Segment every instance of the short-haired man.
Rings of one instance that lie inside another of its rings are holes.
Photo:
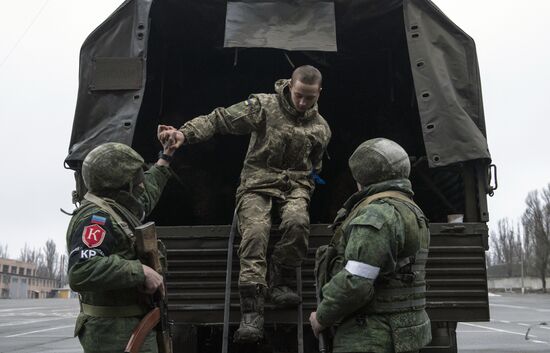
[[[242,237],[239,250],[240,264],[239,286],[242,316],[240,326],[235,335],[235,342],[256,342],[263,337],[263,314],[267,267],[266,254],[272,221],[271,208],[277,208],[281,219],[282,238],[275,246],[269,266],[270,298],[273,303],[280,306],[295,306],[302,300],[288,285],[295,276],[295,268],[300,266],[308,248],[309,224],[308,207],[315,185],[313,176],[320,172],[324,153],[331,136],[330,127],[317,110],[317,101],[321,92],[322,78],[320,71],[311,66],[301,66],[294,70],[291,79],[278,80],[275,84],[275,94],[253,94],[246,100],[226,108],[218,108],[209,114],[190,120],[178,130],[166,126],[164,139],[172,138],[177,144],[205,142],[215,134],[252,134],[244,162],[236,197],[240,233]]]

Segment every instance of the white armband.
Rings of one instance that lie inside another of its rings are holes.
[[[345,268],[348,272],[354,275],[365,278],[375,280],[379,274],[380,268],[364,263],[356,261],[350,260],[346,264]]]

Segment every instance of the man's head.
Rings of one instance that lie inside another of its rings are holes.
[[[354,178],[360,186],[365,186],[388,180],[406,178],[408,178],[410,171],[410,163],[408,155],[404,149],[398,144],[391,140],[383,138],[374,138],[366,141],[359,145],[350,158],[348,163],[352,174]]]
[[[137,152],[128,146],[120,143],[106,143],[97,147],[90,151],[84,160],[82,168],[82,175],[84,183],[89,191],[93,193],[100,194],[124,189],[131,192],[137,186],[143,182],[143,170],[144,160]]]
[[[290,94],[292,102],[296,110],[302,113],[313,107],[318,100],[322,87],[322,76],[319,70],[312,66],[306,65],[298,67],[294,71],[289,86]]]

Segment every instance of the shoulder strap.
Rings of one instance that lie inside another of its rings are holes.
[[[397,191],[383,191],[385,192],[376,193],[367,197],[361,202],[354,206],[346,220],[336,231],[331,241],[332,244],[337,244],[343,234],[343,230],[347,225],[350,221],[350,220],[354,218],[361,206],[366,206],[371,203],[377,200],[390,197],[391,198],[395,198],[416,205],[412,199],[404,193]]]
[[[369,196],[372,197],[377,196],[376,199],[385,198],[390,197],[388,198],[393,198],[406,202],[415,206],[418,207],[414,201],[409,196],[404,193],[397,191],[386,191],[384,192],[379,193]],[[375,200],[370,201],[371,202]]]
[[[108,213],[120,226],[126,235],[130,237],[134,237],[133,233],[129,227],[127,222],[122,219],[105,200],[89,192],[84,195],[84,199],[85,199],[98,206]]]

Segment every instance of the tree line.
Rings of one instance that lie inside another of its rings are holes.
[[[20,251],[19,257],[16,259],[23,262],[32,263],[37,265],[36,277],[38,277],[57,280],[61,286],[65,285],[67,282],[67,277],[66,273],[67,267],[67,255],[58,253],[55,242],[51,239],[46,241],[45,246],[38,248],[32,248],[26,243]],[[0,258],[8,258],[8,245],[0,245]]]
[[[550,183],[544,189],[529,192],[525,202],[525,209],[520,220],[515,223],[506,217],[498,221],[496,231],[491,231],[491,248],[488,257],[488,265],[506,264],[508,275],[512,276],[513,265],[523,261],[524,270],[526,275],[534,276],[541,279],[544,293],[546,290],[546,278],[550,270]]]

